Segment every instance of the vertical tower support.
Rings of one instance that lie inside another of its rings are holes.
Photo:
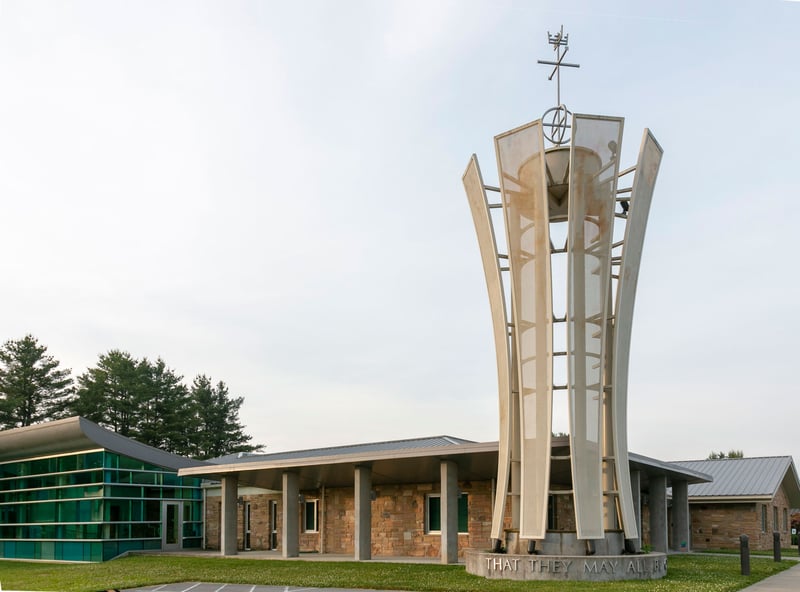
[[[645,130],[631,189],[617,189],[623,118],[574,114],[571,146],[545,149],[541,119],[495,137],[502,209],[508,254],[499,254],[486,189],[474,154],[463,177],[478,238],[491,307],[498,374],[500,433],[497,487],[491,535],[498,543],[503,537],[507,497],[516,505],[514,475],[519,474],[519,517],[512,511],[511,528],[519,530],[520,539],[542,540],[546,539],[550,488],[554,356],[566,356],[569,411],[571,483],[578,540],[603,539],[608,529],[622,527],[626,539],[638,538],[627,451],[627,380],[633,305],[646,223],[662,152],[649,130]],[[550,238],[550,223],[567,221],[566,318],[554,318],[551,253],[565,251],[554,247]],[[566,352],[553,352],[553,327],[566,331]],[[615,217],[625,220],[624,240],[614,243]],[[510,311],[506,305],[503,272],[509,270]],[[624,212],[614,213],[620,202]],[[619,274],[611,271],[618,264]]]
[[[519,396],[520,500],[519,534],[522,539],[544,539],[546,530],[550,474],[553,376],[552,351],[553,312],[552,303],[549,218],[544,141],[541,122],[537,121],[496,137],[495,141],[506,229],[510,274],[512,318]]]
[[[602,462],[603,458],[602,434],[603,430],[604,365],[607,324],[607,300],[609,293],[613,228],[618,172],[618,150],[622,140],[623,119],[574,115],[569,166],[568,233],[567,246],[567,359],[572,483],[578,539],[600,539],[604,537]]]

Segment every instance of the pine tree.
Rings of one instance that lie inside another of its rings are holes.
[[[142,391],[145,387],[145,369],[129,353],[118,350],[111,350],[106,354],[100,355],[97,366],[88,370],[78,377],[78,385],[77,398],[71,408],[73,412],[125,436],[131,437],[135,435],[138,425],[139,405],[143,397]]]
[[[251,436],[247,435],[239,419],[239,411],[244,399],[241,397],[231,398],[226,384],[220,380],[215,387],[206,375],[198,375],[194,380],[191,391],[195,413],[197,432],[194,442],[194,456],[203,460],[237,452],[251,452],[263,448],[263,446],[250,444]]]
[[[178,375],[159,357],[155,363],[151,363],[144,359],[140,363],[142,373],[145,383],[139,392],[138,419],[135,436],[138,441],[176,454],[187,455],[191,453],[191,442],[196,434],[189,390],[182,382],[183,377]]]
[[[60,363],[47,353],[47,347],[39,344],[36,338],[29,334],[21,339],[6,341],[0,349],[0,427],[5,428],[23,427],[44,421],[62,418],[74,393],[70,369],[59,369]]]

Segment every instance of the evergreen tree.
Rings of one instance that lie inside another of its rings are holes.
[[[139,413],[136,431],[136,439],[143,443],[177,454],[188,455],[192,452],[191,442],[196,434],[189,390],[182,382],[183,378],[167,367],[163,359],[159,358],[153,364],[144,359],[140,363],[145,383],[140,391]]]
[[[111,350],[106,354],[100,355],[97,365],[78,377],[78,385],[77,398],[72,406],[73,412],[125,436],[134,437],[138,426],[139,405],[143,397],[142,391],[145,387],[146,382],[145,378],[146,368],[128,353],[118,350]]]
[[[239,411],[244,399],[231,397],[224,382],[220,381],[215,386],[205,374],[196,377],[190,389],[185,386],[183,379],[159,357],[154,363],[146,359],[137,360],[128,353],[118,350],[112,350],[99,357],[97,365],[78,377],[77,396],[71,406],[71,411],[125,436],[166,451],[186,456],[210,458],[230,453],[259,450],[261,446],[252,445],[239,419]]]
[[[47,347],[39,344],[37,339],[29,334],[21,339],[6,341],[0,349],[0,428],[24,427],[44,421],[62,418],[73,394],[73,382],[70,369],[59,369],[60,363],[47,353]]]
[[[215,387],[206,375],[198,375],[194,380],[191,391],[195,412],[197,431],[194,441],[194,456],[203,460],[237,452],[249,452],[260,450],[264,446],[249,444],[252,438],[245,433],[239,419],[239,411],[244,399],[241,397],[231,398],[226,384],[220,380]]]
[[[718,452],[712,451],[707,458],[707,460],[728,459],[735,459],[744,458],[744,454],[742,450],[733,450],[733,449],[726,453],[723,451]]]

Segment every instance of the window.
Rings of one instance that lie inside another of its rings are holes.
[[[548,498],[547,528],[549,530],[558,530],[557,518],[558,514],[557,503],[557,496],[553,495],[549,495]]]
[[[786,533],[787,532],[789,531],[788,510],[787,508],[783,508],[783,529]]]
[[[762,508],[761,517],[761,526],[762,532],[766,532],[767,530],[767,509],[766,505],[762,505],[761,510]]]
[[[773,506],[773,532],[777,532],[779,530],[778,515],[778,508],[775,506]]]
[[[303,528],[304,532],[318,532],[318,500],[306,500],[303,505]]]
[[[428,533],[436,533],[441,532],[441,503],[440,494],[431,494],[426,497],[426,516],[425,531]],[[468,494],[462,493],[458,498],[458,533],[463,534],[468,534]]]

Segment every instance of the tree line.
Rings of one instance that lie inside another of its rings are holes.
[[[0,348],[0,429],[22,427],[75,415],[80,415],[122,435],[175,454],[201,459],[206,459],[233,453],[260,450],[263,446],[251,443],[252,437],[246,434],[239,418],[243,397],[232,397],[224,381],[214,382],[204,374],[197,375],[189,386],[160,356],[154,361],[134,358],[130,353],[115,349],[100,355],[96,365],[74,379],[70,369],[61,368],[60,364],[34,336],[27,335],[20,339],[6,341]]]

